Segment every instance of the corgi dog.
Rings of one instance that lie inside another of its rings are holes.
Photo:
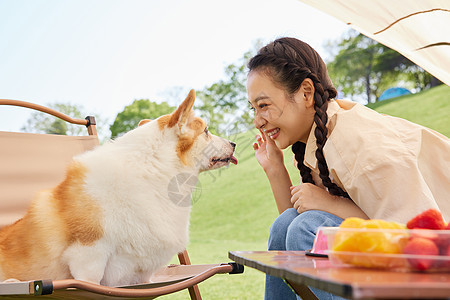
[[[0,229],[0,281],[12,278],[20,280],[47,279],[55,280],[71,278],[108,286],[117,286],[148,282],[152,273],[168,263],[172,257],[186,248],[188,241],[188,231],[191,206],[190,197],[200,172],[238,163],[233,155],[235,144],[208,132],[205,121],[194,115],[193,108],[195,93],[192,89],[181,105],[171,114],[162,116],[154,120],[145,120],[135,129],[114,140],[75,157],[67,169],[65,179],[53,189],[40,192],[32,202],[25,216],[13,224]]]

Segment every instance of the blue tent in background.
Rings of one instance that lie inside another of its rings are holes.
[[[381,101],[396,97],[408,94],[412,94],[411,93],[408,89],[400,87],[394,87],[386,90],[381,94],[378,100]]]

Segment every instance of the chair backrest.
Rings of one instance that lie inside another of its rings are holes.
[[[85,119],[74,119],[48,108],[27,102],[12,100],[0,99],[0,105],[14,105],[38,110],[53,115],[71,123],[86,126],[88,130],[89,136],[73,136],[9,132],[0,131],[0,227],[10,224],[19,219],[24,215],[32,199],[37,191],[54,187],[63,180],[67,164],[71,161],[72,157],[93,148],[99,144],[95,126],[95,120],[92,116]]]

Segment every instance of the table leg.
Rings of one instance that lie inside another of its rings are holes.
[[[294,283],[287,280],[285,280],[286,282],[296,293],[298,295],[304,300],[318,300],[318,299],[312,291],[306,285],[302,284]]]

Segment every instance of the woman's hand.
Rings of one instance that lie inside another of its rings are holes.
[[[331,208],[338,199],[339,197],[331,195],[329,192],[313,184],[309,183],[303,183],[299,185],[291,187],[291,202],[296,210],[300,213],[310,210],[319,210],[326,211]]]
[[[291,186],[291,202],[296,210],[300,213],[310,210],[321,210],[335,215],[343,219],[350,217],[357,217],[365,219],[368,219],[367,215],[350,199],[332,195],[328,191],[310,183],[303,183],[297,186]]]
[[[284,167],[283,152],[279,149],[275,143],[271,138],[266,136],[264,132],[260,130],[261,135],[257,135],[256,138],[257,142],[253,143],[253,147],[255,151],[255,155],[257,160],[262,167],[266,173],[271,171],[269,170],[274,169],[281,167],[285,168]]]
[[[290,202],[291,195],[289,189],[292,184],[288,173],[285,167],[283,157],[283,152],[280,150],[272,139],[266,136],[264,132],[260,130],[261,135],[257,135],[256,138],[257,142],[252,145],[255,151],[255,155],[259,163],[263,168],[269,180],[278,210],[280,214],[289,208],[293,208]]]

